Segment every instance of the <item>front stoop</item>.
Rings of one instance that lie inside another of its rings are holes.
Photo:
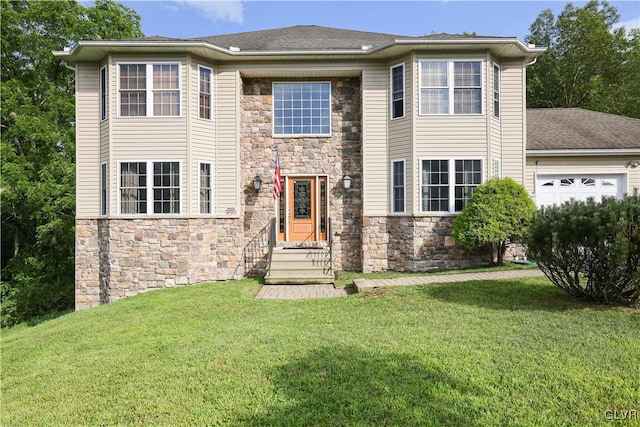
[[[274,248],[273,250],[269,268],[265,277],[265,284],[333,284],[335,278],[334,273],[331,267],[330,254],[328,248],[297,248],[293,249],[283,248]]]

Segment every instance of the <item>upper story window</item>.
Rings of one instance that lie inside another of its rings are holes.
[[[119,188],[120,198],[120,213],[125,214],[148,214],[148,203],[152,203],[154,214],[180,214],[180,162],[166,162],[124,162],[120,164],[120,184]],[[153,195],[150,201],[148,195]],[[152,176],[148,176],[150,170]]]
[[[455,61],[433,60],[423,60],[419,62],[420,68],[420,115],[449,114],[482,114],[482,61]]]
[[[291,136],[306,135],[327,136],[331,135],[331,85],[327,82],[302,82],[298,83],[273,83],[273,134],[277,136]]]
[[[461,212],[468,201],[476,187],[482,183],[482,161],[477,159],[463,160],[456,160],[448,159],[440,160],[422,159],[421,164],[421,211],[426,212]]]
[[[405,97],[404,92],[405,88],[404,77],[404,63],[391,68],[391,74],[390,78],[391,82],[391,117],[392,119],[404,117],[404,102]]]
[[[206,119],[212,119],[212,69],[201,66],[199,66],[199,118]]]
[[[493,117],[500,117],[500,67],[494,63],[493,66]]]
[[[120,116],[180,116],[180,68],[178,63],[163,63],[161,64],[119,64],[119,110]]]
[[[108,75],[106,66],[100,69],[100,120],[107,120],[108,110]]]

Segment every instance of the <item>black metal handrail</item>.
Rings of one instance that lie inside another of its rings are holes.
[[[333,271],[333,240],[332,225],[331,218],[327,218],[327,241],[329,252],[329,265],[330,271]]]
[[[269,273],[271,266],[271,262],[273,250],[276,244],[276,219],[275,217],[270,220],[269,230],[268,245],[267,269],[267,274]]]

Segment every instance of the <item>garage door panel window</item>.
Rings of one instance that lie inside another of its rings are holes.
[[[584,201],[591,198],[598,202],[604,197],[612,197],[621,198],[625,190],[624,186],[625,180],[624,175],[597,175],[583,176],[578,175],[570,176],[563,175],[549,176],[538,176],[536,179],[536,202],[539,207],[545,206],[558,205],[571,200],[580,200]]]

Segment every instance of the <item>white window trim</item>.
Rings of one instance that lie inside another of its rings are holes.
[[[390,82],[389,99],[390,103],[390,107],[389,111],[390,113],[390,119],[393,120],[404,118],[406,113],[406,97],[405,66],[405,62],[397,64],[390,67],[389,78]],[[394,92],[393,89],[393,70],[400,67],[401,67],[402,71],[402,98],[403,108],[402,115],[395,117],[393,115],[393,106],[394,102],[393,97]]]
[[[333,87],[331,81],[273,81],[272,86],[272,136],[278,138],[294,138],[317,137],[331,137],[332,133],[332,91]],[[325,134],[279,134],[275,132],[275,98],[273,94],[275,93],[274,88],[276,84],[329,84],[329,133]]]
[[[500,65],[494,62],[492,66],[492,76],[493,78],[491,84],[491,100],[492,116],[495,118],[500,118],[501,112],[501,85],[502,81],[501,70]],[[498,75],[498,86],[497,90],[498,100],[498,107],[497,112],[495,106],[495,93],[496,95],[495,87],[496,71]]]
[[[161,61],[148,62],[132,61],[116,62],[117,78],[116,77],[117,88],[117,117],[125,119],[138,119],[146,117],[163,118],[179,118],[183,117],[183,110],[182,101],[183,91],[182,62],[170,61],[165,62]],[[125,116],[121,115],[120,77],[120,65],[146,65],[146,85],[145,89],[146,99],[146,116]],[[178,82],[179,102],[178,106],[179,110],[179,115],[158,116],[153,115],[153,65],[178,65]]]
[[[107,216],[109,213],[109,173],[108,162],[101,162],[100,167],[100,216]],[[105,206],[105,210],[103,212],[103,205]]]
[[[436,215],[448,215],[461,213],[461,211],[455,211],[455,160],[479,160],[481,163],[481,181],[479,185],[485,184],[485,159],[477,157],[419,157],[419,210],[421,214]],[[449,163],[449,210],[445,211],[433,211],[423,210],[423,198],[422,194],[423,182],[423,172],[422,165],[424,160],[447,160]]]
[[[101,122],[108,119],[109,101],[109,93],[108,70],[107,65],[100,67],[99,78],[99,94],[100,102],[99,100],[100,118]],[[104,75],[104,88],[103,85],[103,73]],[[102,97],[104,92],[104,104]]]
[[[407,192],[407,182],[406,163],[406,159],[402,158],[403,159],[392,159],[390,163],[390,175],[391,179],[390,198],[390,210],[392,214],[406,214]],[[395,184],[394,177],[395,179],[394,168],[394,163],[402,163],[404,181],[403,188],[403,207],[401,211],[394,211],[395,204],[394,199],[394,188]]]
[[[213,162],[204,161],[200,161],[198,164],[198,214],[210,216],[214,215],[214,169]],[[208,164],[210,168],[210,192],[209,213],[204,213],[200,211],[201,203],[201,164]]]
[[[213,68],[207,67],[202,65],[198,65],[197,69],[198,77],[197,89],[198,97],[197,95],[198,101],[198,108],[197,117],[199,120],[212,121],[214,118],[214,75]],[[206,118],[200,117],[200,93],[201,95],[200,88],[200,69],[209,70],[211,78],[210,79],[210,118]]]
[[[486,94],[485,83],[485,60],[481,58],[473,57],[466,58],[461,56],[460,58],[424,58],[418,60],[418,103],[420,116],[483,116],[485,113]],[[447,61],[447,72],[449,100],[449,111],[446,113],[426,113],[422,111],[422,64],[425,62],[444,62]],[[480,88],[481,92],[480,101],[480,113],[455,114],[454,100],[455,84],[454,62],[480,62]]]
[[[166,218],[172,216],[181,216],[184,211],[184,199],[183,184],[186,178],[184,175],[183,162],[178,160],[172,159],[137,160],[132,158],[131,160],[122,160],[117,162],[117,211],[119,216],[146,217],[157,217]],[[179,163],[179,188],[180,196],[179,203],[180,211],[175,213],[153,213],[153,206],[154,201],[153,194],[153,164],[164,162]],[[124,163],[146,163],[147,171],[147,184],[145,188],[147,191],[147,213],[122,213],[121,208],[121,165]]]

